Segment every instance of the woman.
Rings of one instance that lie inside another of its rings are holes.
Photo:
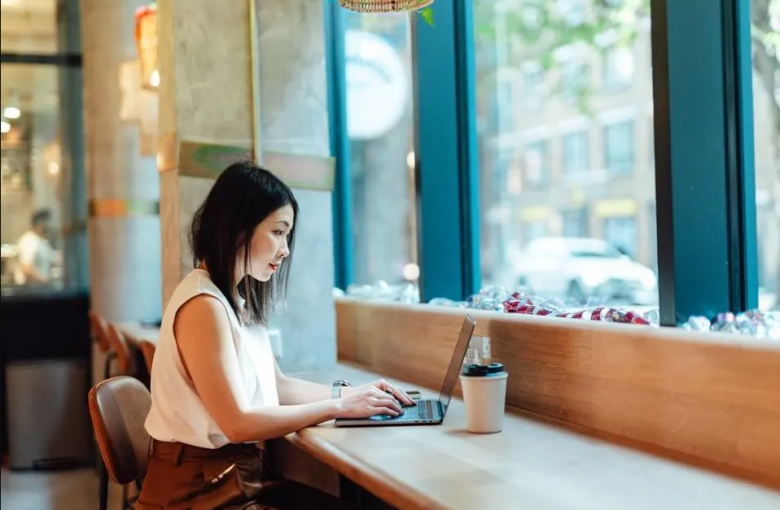
[[[196,268],[178,285],[165,311],[151,376],[152,405],[145,427],[153,439],[149,466],[136,510],[199,510],[253,508],[344,508],[339,501],[313,489],[271,476],[263,462],[263,440],[278,438],[308,426],[341,417],[359,418],[379,414],[397,415],[403,412],[401,405],[413,404],[406,393],[381,381],[357,387],[332,388],[284,376],[271,351],[266,325],[274,302],[285,292],[290,267],[298,206],[291,190],[271,173],[250,163],[233,164],[222,173],[192,220],[190,240]]]

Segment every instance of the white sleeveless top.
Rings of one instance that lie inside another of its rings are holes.
[[[195,269],[183,279],[174,292],[164,314],[151,374],[151,386],[152,406],[144,426],[150,436],[160,441],[178,442],[214,450],[230,442],[206,409],[180,358],[173,327],[176,314],[181,306],[196,296],[204,294],[214,296],[224,305],[230,320],[235,352],[246,392],[253,406],[279,406],[274,361],[267,329],[263,326],[245,327],[239,321],[225,297],[212,281],[207,271],[202,269]]]

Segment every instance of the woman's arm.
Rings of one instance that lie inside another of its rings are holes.
[[[180,354],[186,368],[206,409],[229,440],[234,443],[262,440],[281,437],[297,430],[338,417],[365,417],[377,414],[388,414],[397,415],[401,411],[389,395],[383,394],[378,390],[335,400],[326,399],[301,405],[253,407],[243,385],[231,335],[230,323],[225,306],[215,298],[207,295],[200,295],[186,303],[179,309],[174,322],[174,333]]]
[[[328,386],[290,377],[283,374],[276,361],[274,360],[276,368],[276,378],[279,401],[281,405],[294,405],[307,404],[321,401],[331,399],[331,392]]]
[[[331,399],[331,387],[291,377],[284,375],[275,359],[277,388],[280,402],[283,405],[305,404]],[[375,388],[386,393],[390,392],[395,399],[405,405],[411,405],[415,402],[402,389],[391,385],[382,378],[372,383],[356,387],[346,387],[342,389],[342,396],[348,396],[357,394],[370,388]]]

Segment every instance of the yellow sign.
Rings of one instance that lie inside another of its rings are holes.
[[[551,208],[544,206],[539,206],[537,207],[531,207],[525,208],[521,211],[520,216],[521,221],[527,222],[540,220],[547,219],[552,216],[553,212]]]
[[[594,208],[595,214],[598,218],[619,217],[625,217],[634,216],[637,211],[637,206],[635,201],[631,199],[613,199],[611,200],[603,200],[596,203]]]

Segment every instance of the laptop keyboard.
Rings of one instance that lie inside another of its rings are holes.
[[[398,420],[427,420],[434,419],[436,415],[434,410],[435,400],[419,400],[415,406],[404,408],[405,414],[395,417],[388,415],[377,415],[370,418],[377,421]]]

